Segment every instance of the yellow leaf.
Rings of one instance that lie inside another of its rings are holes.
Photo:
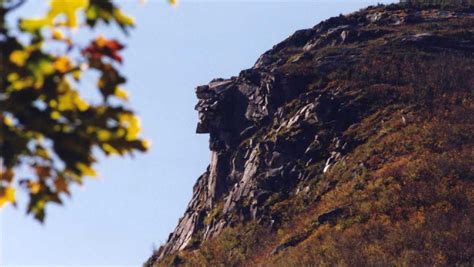
[[[56,108],[58,104],[56,100],[52,99],[54,100],[50,100],[49,102],[49,106],[53,108]]]
[[[55,111],[54,111],[52,112],[51,112],[50,116],[52,119],[57,120],[61,118],[61,114],[59,112]]]
[[[36,80],[34,81],[33,85],[35,89],[41,89],[42,85],[43,87],[44,81],[44,77],[42,76],[38,76]]]
[[[168,0],[169,4],[173,5],[173,6],[177,4],[177,0]]]
[[[126,131],[124,129],[120,128],[121,129],[118,129],[116,133],[118,135],[116,136],[123,137],[126,133]]]
[[[87,19],[93,20],[97,19],[99,13],[96,5],[90,5],[86,10],[85,14]]]
[[[17,81],[20,77],[18,73],[10,73],[9,75],[8,73],[7,79],[9,82],[13,82]]]
[[[52,32],[52,38],[56,40],[64,40],[65,38],[65,36],[63,32],[57,29],[54,29]]]
[[[101,130],[97,131],[97,136],[100,141],[106,141],[110,139],[111,137],[111,133],[109,131],[105,130]]]
[[[112,155],[116,154],[120,154],[121,153],[112,146],[108,144],[102,144],[102,147],[105,152]]]
[[[58,110],[63,111],[69,110],[73,110],[75,108],[74,103],[74,98],[73,93],[67,92],[69,93],[62,94],[62,95],[58,97]]]
[[[68,132],[69,133],[73,130],[72,127],[71,127],[68,125],[63,125],[62,130],[64,132]]]
[[[69,83],[65,80],[62,81],[58,88],[60,92],[64,92],[58,97],[57,109],[60,111],[71,110],[75,110],[84,111],[88,109],[89,105],[86,101],[82,99],[76,91],[72,90]]]
[[[70,84],[67,79],[62,79],[60,83],[58,84],[58,88],[57,88],[59,93],[65,93],[69,91],[72,91],[72,88]]]
[[[138,136],[140,132],[140,121],[138,117],[134,115],[130,114],[121,114],[120,116],[119,114],[119,119],[123,126],[125,126],[127,129],[126,139],[130,141],[135,140]]]
[[[20,22],[20,28],[24,30],[24,31],[33,32],[37,31],[44,27],[53,25],[50,19],[46,17],[46,18],[26,19],[22,19]]]
[[[14,63],[16,65],[20,67],[24,66],[28,57],[29,57],[29,53],[25,51],[21,50],[14,50],[10,55],[10,61]]]
[[[9,203],[7,202],[14,203],[15,201],[15,193],[16,193],[15,189],[11,187],[6,187],[8,188],[0,188],[0,208],[2,208],[5,204]]]
[[[10,127],[13,127],[14,125],[14,124],[11,118],[7,117],[3,117],[3,120],[4,124]]]
[[[77,12],[81,9],[87,8],[89,4],[89,0],[51,0],[50,5],[51,7],[47,17],[52,21],[59,15],[65,15],[66,19],[65,26],[69,27],[74,28],[78,26],[77,17]]]
[[[7,80],[11,83],[11,88],[13,88],[13,90],[21,90],[25,88],[30,87],[32,86],[34,82],[32,78],[30,77],[20,78],[20,76],[16,73],[12,73],[7,76]]]
[[[143,147],[147,150],[149,150],[149,149],[151,146],[151,141],[149,140],[143,140],[142,143]]]
[[[41,60],[38,64],[38,68],[41,73],[41,74],[38,75],[49,75],[53,73],[54,71],[54,66],[50,61],[46,60]]]
[[[37,149],[36,152],[36,154],[40,157],[44,159],[48,159],[49,157],[48,151],[44,149]]]
[[[76,98],[75,96],[74,102],[76,106],[79,110],[80,111],[85,111],[89,108],[89,104],[84,100],[81,98],[76,94]]]
[[[117,8],[113,10],[113,15],[116,20],[119,24],[128,25],[132,25],[134,24],[134,20],[133,18],[129,16],[124,14],[120,9]]]
[[[32,194],[36,194],[40,192],[41,188],[41,184],[36,182],[29,182],[28,185],[28,189],[29,187],[30,191]]]
[[[128,100],[128,94],[125,90],[120,87],[117,87],[115,91],[115,95],[116,97],[124,100]]]
[[[53,65],[56,70],[62,73],[68,72],[72,67],[72,65],[68,57],[64,56],[60,56],[54,61]]]
[[[105,47],[108,41],[103,35],[99,35],[96,39],[95,41],[97,45],[97,46],[101,47]]]
[[[79,81],[81,76],[81,71],[79,70],[75,70],[71,72],[72,76],[74,79],[74,80]]]
[[[76,166],[81,172],[83,176],[97,177],[97,174],[94,169],[93,169],[85,164],[81,163],[77,163]]]

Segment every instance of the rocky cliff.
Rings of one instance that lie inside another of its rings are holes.
[[[197,180],[189,206],[169,239],[148,261],[145,265],[278,265],[325,264],[356,265],[425,264],[432,265],[473,264],[474,241],[474,155],[473,151],[474,107],[472,100],[474,85],[474,9],[461,7],[440,9],[435,6],[421,8],[403,5],[370,7],[352,14],[331,18],[310,29],[300,30],[262,55],[252,67],[229,79],[217,79],[196,88],[198,118],[197,133],[209,133],[212,159],[207,171]]]

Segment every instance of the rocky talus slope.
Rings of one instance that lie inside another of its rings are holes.
[[[197,180],[189,206],[168,241],[146,262],[148,266],[186,265],[193,266],[225,265],[234,266],[250,265],[277,266],[311,265],[378,266],[474,265],[474,104],[472,100],[474,85],[474,8],[446,8],[391,5],[371,7],[349,15],[331,18],[310,29],[300,30],[262,55],[252,67],[229,79],[217,79],[196,88],[199,117],[197,133],[210,133],[211,162],[206,172]]]

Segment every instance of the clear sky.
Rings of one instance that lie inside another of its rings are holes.
[[[378,2],[393,2],[388,0],[372,1],[337,0],[325,1],[182,1],[174,8],[164,4],[165,0],[150,0],[143,6],[136,0],[118,0],[124,10],[136,18],[137,27],[127,40],[128,48],[124,53],[125,63],[123,70],[129,79],[127,86],[131,96],[131,104],[142,118],[143,136],[153,141],[151,152],[133,157],[102,159],[97,167],[100,174],[100,180],[89,180],[83,188],[75,188],[71,199],[65,201],[65,206],[50,206],[47,210],[46,222],[43,226],[24,214],[24,209],[5,208],[0,214],[0,266],[42,265],[47,266],[140,266],[151,255],[153,246],[159,247],[176,225],[191,197],[193,185],[199,175],[204,172],[209,162],[208,136],[194,134],[198,115],[194,110],[195,101],[194,88],[198,85],[205,84],[214,78],[235,76],[243,69],[250,68],[261,54],[299,29],[311,27],[323,20],[341,13],[345,14]],[[30,0],[20,15],[37,13],[45,3],[37,0]]]

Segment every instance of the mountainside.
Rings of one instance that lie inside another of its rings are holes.
[[[472,100],[474,85],[474,8],[446,8],[391,5],[371,7],[352,14],[331,18],[310,29],[300,30],[261,56],[254,66],[229,79],[215,79],[207,85],[197,87],[199,120],[196,132],[210,134],[211,162],[206,172],[197,180],[189,206],[168,241],[147,261],[146,266],[192,265],[275,265],[282,266],[305,265],[381,266],[390,265],[474,265],[474,104]]]

